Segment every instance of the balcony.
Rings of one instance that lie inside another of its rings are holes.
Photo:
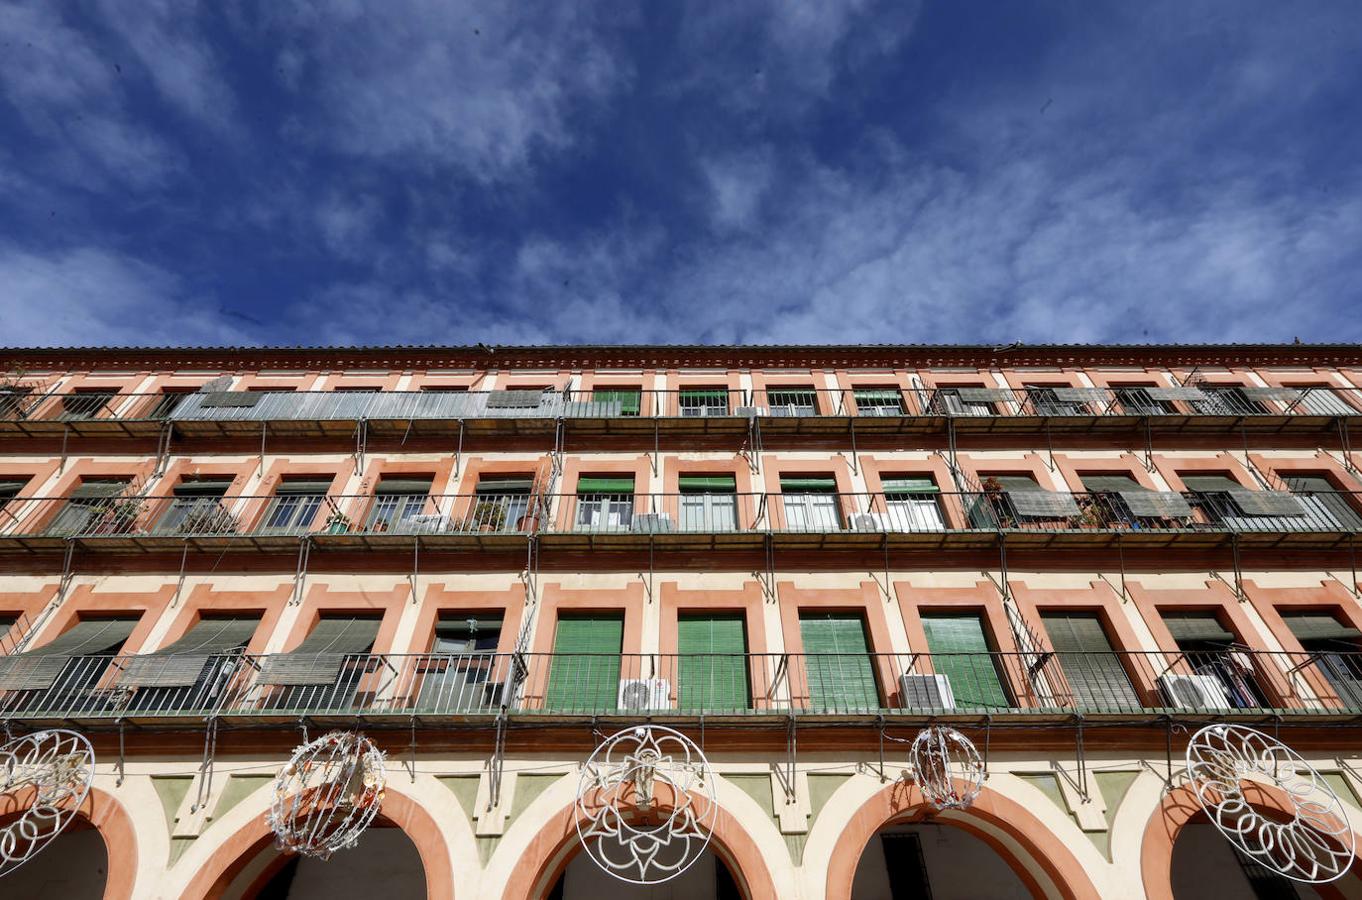
[[[449,719],[487,719],[505,713],[526,718],[721,719],[749,720],[775,716],[871,722],[883,717],[948,720],[1065,720],[1077,715],[1096,720],[1147,719],[1154,716],[1261,719],[1274,716],[1346,719],[1362,714],[1362,652],[1288,653],[1229,647],[1213,652],[1096,652],[841,654],[358,654],[354,653],[0,657],[0,717],[32,723],[173,723],[212,717],[231,722],[401,722]]]
[[[90,550],[117,551],[161,549],[262,550],[295,548],[304,537],[319,548],[377,549],[420,545],[513,550],[534,537],[544,549],[590,550],[666,548],[751,549],[770,542],[782,548],[982,549],[1004,544],[1018,548],[1103,549],[1108,547],[1210,549],[1234,543],[1241,547],[1284,550],[1327,550],[1348,546],[1362,528],[1362,494],[1247,491],[1200,493],[1121,491],[1086,493],[999,490],[949,493],[782,493],[358,495],[314,494],[214,497],[192,496],[18,498],[0,506],[0,550],[55,551],[73,541]]]
[[[858,433],[941,433],[948,422],[956,433],[1108,432],[1213,433],[1240,431],[1309,433],[1334,429],[1338,420],[1362,416],[1362,388],[1270,388],[1203,385],[1171,388],[995,388],[831,389],[770,387],[753,391],[722,388],[667,391],[602,389],[596,391],[540,390],[372,392],[232,391],[161,394],[90,391],[5,396],[0,403],[0,434],[155,436],[169,423],[180,437],[259,436],[263,429],[274,435],[350,438],[361,421],[372,435],[448,434],[457,431],[490,434],[551,434],[559,421],[580,434],[745,433],[754,419],[767,435],[833,435],[846,432],[854,419]]]

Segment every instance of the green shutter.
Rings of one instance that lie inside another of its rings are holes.
[[[592,399],[594,403],[601,404],[616,402],[621,403],[621,414],[627,416],[639,416],[641,407],[641,391],[632,389],[615,389],[613,390],[594,390]]]
[[[682,616],[678,621],[678,704],[680,709],[699,713],[747,710],[750,705],[744,620],[741,615],[727,616]]]
[[[620,677],[623,628],[623,618],[618,615],[589,615],[559,618],[555,634],[554,652],[546,698],[546,712],[612,712],[616,710]]]
[[[1082,475],[1081,480],[1084,490],[1091,492],[1111,492],[1147,490],[1131,476],[1125,475]]]
[[[1114,652],[1098,615],[1094,613],[1049,613],[1041,617],[1075,701],[1083,710],[1101,712],[1138,709],[1140,703],[1120,659]]]
[[[863,620],[856,614],[800,614],[800,625],[811,710],[840,712],[874,710],[882,706],[872,666]]]
[[[1023,491],[1039,491],[1043,490],[1033,477],[1025,475],[996,475],[991,477],[1007,492]]]
[[[717,389],[684,389],[679,392],[681,397],[688,400],[693,399],[702,399],[715,400],[727,402],[729,391],[725,388]]]
[[[583,476],[578,478],[577,489],[578,494],[596,494],[609,493],[632,494],[634,490],[634,480],[632,476],[618,477],[591,477]]]
[[[1234,480],[1222,475],[1185,475],[1180,478],[1188,491],[1207,493],[1247,490],[1245,486]]]
[[[899,391],[894,389],[865,389],[853,391],[853,395],[857,403],[868,403],[872,405],[898,405],[901,401],[901,395]]]
[[[905,494],[938,493],[939,489],[931,477],[884,477],[881,481],[882,492],[886,494]]]
[[[984,633],[982,622],[977,615],[924,616],[922,622],[934,672],[948,676],[956,707],[960,709],[976,708],[1005,709],[1010,707],[996,664]]]
[[[734,475],[681,475],[678,479],[678,486],[681,491],[718,492],[736,492],[736,480]]]
[[[1285,614],[1281,617],[1295,638],[1302,641],[1332,639],[1341,640],[1352,640],[1362,637],[1362,632],[1339,622],[1331,615],[1326,613],[1307,613],[1305,614]]]
[[[827,477],[782,477],[780,481],[781,492],[835,492],[837,488],[835,478]]]

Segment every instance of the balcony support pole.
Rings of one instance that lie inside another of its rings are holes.
[[[790,715],[787,720],[787,742],[785,768],[782,786],[785,792],[787,805],[795,804],[796,800],[796,790],[795,777],[797,746],[797,730],[796,719],[794,715]]]
[[[952,473],[957,479],[957,488],[959,488],[958,479],[958,468],[955,421],[953,416],[947,415],[946,418],[949,464]]]
[[[367,419],[361,418],[356,425],[356,446],[355,450],[356,472],[363,476],[364,471],[367,447]]]
[[[457,423],[458,425],[458,434],[456,447],[454,455],[454,463],[452,475],[456,478],[460,475],[462,450],[464,433],[464,422],[460,418]]]
[[[654,416],[653,423],[653,450],[650,458],[652,475],[657,478],[659,472],[660,443],[659,434],[659,420]]]
[[[258,477],[263,477],[263,462],[266,449],[266,443],[268,423],[262,420],[261,439],[258,461]]]
[[[63,424],[62,438],[59,459],[58,474],[63,473],[67,460],[67,447],[70,428],[69,421]]]
[[[189,540],[187,536],[183,542],[182,554],[176,588],[171,600],[170,608],[176,608],[179,602],[186,577],[186,573],[187,555],[189,547]]]
[[[1153,458],[1151,417],[1147,415],[1143,417],[1145,437],[1145,467],[1148,472],[1153,473],[1155,469]]]
[[[1349,543],[1351,571],[1351,580],[1349,586],[1350,592],[1357,598],[1362,599],[1358,589],[1356,535],[1353,536]]]
[[[498,715],[495,722],[496,727],[493,752],[489,762],[489,774],[488,811],[498,807],[500,803],[505,752],[506,713],[503,709]]]
[[[158,477],[164,474],[167,468],[173,432],[173,424],[167,419],[162,425],[161,433],[158,438],[157,461],[153,471],[153,477]]]
[[[1052,472],[1056,472],[1056,464],[1054,456],[1052,436],[1051,433],[1050,417],[1046,417],[1045,422],[1045,431],[1047,446],[1048,469]]]
[[[300,538],[299,552],[295,576],[293,596],[290,601],[290,605],[298,605],[302,603],[305,581],[308,568],[310,552],[310,538],[307,534]]]
[[[410,762],[409,773],[410,783],[415,784],[416,780],[417,758],[416,716],[412,715],[410,719],[410,742],[409,746],[410,754]]]
[[[121,717],[117,720],[118,732],[118,748],[117,775],[115,787],[121,787],[125,779],[125,720]]]
[[[1340,442],[1345,470],[1353,474],[1357,474],[1357,469],[1351,456],[1350,437],[1348,432],[1347,417],[1341,416],[1336,418],[1337,428],[1340,438]]]
[[[888,780],[885,770],[885,755],[884,751],[885,731],[885,719],[882,713],[877,718],[878,740],[878,769],[880,782],[884,783]]]
[[[858,453],[856,441],[856,420],[852,417],[849,421],[849,433],[851,448],[851,468],[853,476],[859,474],[858,465]]]
[[[205,735],[205,749],[198,776],[198,785],[195,802],[189,807],[192,814],[205,807],[211,797],[218,721],[215,715],[209,715]]]
[[[410,584],[413,606],[418,602],[419,553],[420,547],[420,536],[416,535],[413,539],[414,543],[413,548],[413,566],[410,580]]]

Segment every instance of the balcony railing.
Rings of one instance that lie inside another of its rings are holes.
[[[968,419],[986,417],[1072,419],[1103,417],[1160,417],[1189,418],[1333,417],[1362,415],[1362,389],[1330,387],[1272,388],[1200,385],[1196,387],[1078,388],[1061,386],[1016,389],[971,387],[843,389],[772,387],[754,390],[715,388],[664,390],[600,389],[596,390],[398,391],[364,392],[330,391],[235,391],[179,393],[134,393],[99,391],[0,394],[0,421],[52,421],[73,423],[99,421],[240,422],[526,419],[735,418],[780,419],[822,417],[892,418],[922,416]]]
[[[297,537],[305,535],[355,536],[560,535],[892,534],[1051,532],[1329,534],[1362,532],[1362,493],[1335,492],[1297,493],[1245,490],[1221,493],[993,491],[945,493],[731,493],[717,492],[664,494],[594,493],[551,495],[492,493],[445,495],[399,494],[355,495],[304,493],[258,496],[37,497],[12,499],[0,507],[0,538],[226,538]]]
[[[1354,715],[1362,712],[1362,651],[1291,653],[1229,648],[1197,652],[1097,652],[841,654],[582,654],[545,653],[385,654],[328,653],[33,657],[0,657],[0,717],[15,719],[137,719],[199,717],[393,717],[484,716],[497,714],[610,716],[907,715]]]

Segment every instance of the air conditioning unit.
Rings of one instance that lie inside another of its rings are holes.
[[[852,515],[849,520],[849,530],[864,532],[884,532],[890,530],[882,515],[868,513]]]
[[[622,679],[619,686],[617,707],[622,710],[644,710],[667,709],[671,707],[670,696],[670,684],[668,680],[660,678],[650,679]]]
[[[1228,709],[1233,707],[1222,682],[1217,676],[1204,674],[1188,675],[1166,674],[1159,677],[1158,682],[1163,693],[1171,706],[1181,709]]]
[[[906,708],[930,708],[953,709],[955,705],[949,678],[943,674],[902,674],[899,680],[901,707]]]
[[[745,417],[763,417],[769,415],[768,411],[765,407],[759,406],[738,406],[735,411],[735,415]]]
[[[649,513],[650,514],[638,514],[633,517],[631,527],[634,532],[643,533],[670,533],[675,531],[675,525],[670,515]]]

